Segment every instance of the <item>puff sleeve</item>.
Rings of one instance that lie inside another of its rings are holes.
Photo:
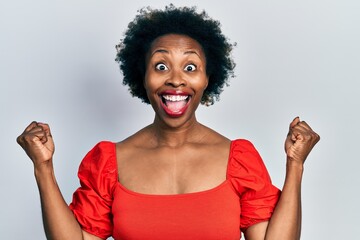
[[[230,156],[228,170],[228,177],[240,198],[241,215],[240,218],[240,227],[242,231],[254,224],[259,222],[266,221],[270,219],[280,195],[280,190],[273,185],[267,170],[259,154],[252,144],[252,143],[246,140],[239,139],[232,142],[232,149]]]
[[[81,186],[74,192],[72,201],[69,207],[73,212],[82,229],[103,239],[105,239],[112,235],[113,227],[111,209],[113,198],[113,191],[117,178],[115,144],[110,142],[99,142],[93,149],[89,151],[80,164],[78,174]]]

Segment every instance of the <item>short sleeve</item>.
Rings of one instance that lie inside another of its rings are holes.
[[[113,191],[117,178],[115,144],[110,142],[100,142],[91,150],[87,154],[82,161],[79,168],[78,175],[81,186],[74,192],[72,201],[69,207],[73,212],[82,229],[103,239],[105,239],[112,235],[113,227],[111,209],[113,198]]]
[[[267,170],[259,154],[252,144],[252,143],[246,140],[239,139],[232,142],[232,144],[228,168],[228,177],[232,183],[233,186],[239,195],[240,199],[241,214],[240,219],[240,229],[243,231],[253,224],[269,220],[271,217],[280,195],[280,190],[273,185]]]

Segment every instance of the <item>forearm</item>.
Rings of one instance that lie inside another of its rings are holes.
[[[44,167],[40,168],[35,168],[35,175],[39,190],[40,195],[44,227],[47,239],[59,239],[63,240],[70,239],[72,240],[83,239],[82,235],[82,231],[80,226],[65,201],[56,182],[55,176],[52,167]]]
[[[303,165],[298,163],[293,162],[288,160],[286,171],[286,175],[282,193],[276,207],[271,219],[267,228],[265,240],[283,240],[295,240],[300,239],[301,229],[301,184],[303,172]]]

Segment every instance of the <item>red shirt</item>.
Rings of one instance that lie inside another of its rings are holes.
[[[206,239],[239,240],[241,235],[240,231],[256,223],[269,220],[279,197],[280,191],[273,186],[265,166],[259,154],[249,141],[240,139],[232,141],[229,155],[226,180],[218,186],[212,189],[200,192],[171,195],[154,195],[137,193],[127,189],[118,182],[118,178],[115,143],[109,142],[100,142],[87,154],[80,165],[78,174],[81,186],[75,191],[70,208],[85,231],[104,239],[110,236],[117,240],[144,239],[158,240],[179,239]]]

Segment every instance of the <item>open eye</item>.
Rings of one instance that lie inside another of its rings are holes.
[[[161,63],[157,63],[159,64],[156,64],[155,68],[160,71],[164,71],[169,69],[168,68],[165,64]]]
[[[183,69],[186,71],[191,71],[189,72],[194,71],[196,70],[196,66],[193,64],[190,64],[186,65],[187,66]]]

